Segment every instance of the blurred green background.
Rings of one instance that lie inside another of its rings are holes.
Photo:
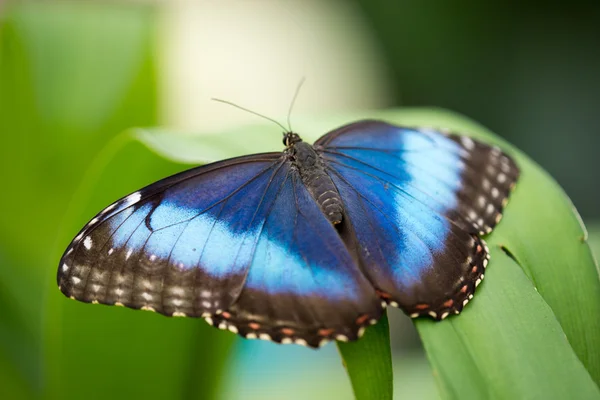
[[[133,126],[158,126],[200,134],[255,119],[209,101],[210,97],[222,97],[275,117],[284,116],[295,85],[302,76],[308,77],[298,102],[297,113],[334,112],[390,106],[428,106],[452,109],[481,123],[521,148],[552,174],[567,191],[590,229],[592,247],[600,255],[600,190],[595,159],[600,143],[596,121],[600,89],[600,7],[580,0],[561,7],[522,1],[517,9],[504,2],[384,1],[264,1],[247,3],[233,1],[165,2],[0,2],[0,169],[3,179],[0,200],[0,387],[4,398],[157,398],[351,398],[351,389],[334,345],[317,352],[302,348],[236,340],[231,335],[210,329],[202,321],[172,320],[145,313],[68,302],[56,289],[55,276],[59,255],[80,227],[100,209],[120,196],[187,166],[160,158],[120,133]],[[396,397],[437,398],[433,380],[412,324],[396,311],[391,316]]]

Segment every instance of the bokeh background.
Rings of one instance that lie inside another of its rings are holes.
[[[256,121],[256,117],[211,101],[211,97],[224,98],[283,121],[298,80],[306,78],[292,117],[391,107],[439,107],[453,110],[479,122],[516,145],[542,165],[564,187],[590,229],[590,243],[599,251],[600,188],[596,158],[600,147],[597,118],[600,107],[600,6],[581,0],[558,6],[525,1],[516,6],[502,1],[477,2],[353,0],[170,1],[0,2],[0,319],[0,388],[12,398],[191,398],[256,399],[351,398],[351,388],[333,344],[318,352],[302,348],[237,340],[231,334],[209,330],[202,321],[175,321],[151,314],[68,302],[55,287],[55,273],[61,252],[83,224],[99,209],[122,195],[187,166],[163,160],[135,143],[121,144],[119,133],[134,126],[160,126],[167,130],[197,134],[209,133]],[[411,323],[398,312],[391,312],[396,397],[436,398],[433,378]]]

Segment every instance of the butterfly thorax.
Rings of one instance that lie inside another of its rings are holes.
[[[342,221],[343,209],[341,197],[329,174],[326,171],[326,167],[324,161],[311,145],[302,141],[298,138],[300,140],[295,141],[288,148],[288,154],[290,154],[292,162],[296,167],[304,184],[311,195],[315,200],[326,217],[333,224],[337,224]]]

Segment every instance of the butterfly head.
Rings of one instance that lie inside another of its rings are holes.
[[[302,141],[302,140],[298,134],[290,131],[289,131],[285,133],[284,132],[283,143],[287,148],[291,147],[295,144]]]

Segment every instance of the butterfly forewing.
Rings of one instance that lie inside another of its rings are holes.
[[[254,229],[252,218],[260,201],[260,195],[268,186],[269,179],[282,162],[280,154],[276,153],[232,160],[184,172],[151,185],[107,207],[84,228],[71,244],[62,259],[58,274],[58,283],[63,293],[83,301],[122,305],[134,308],[147,308],[168,315],[199,315],[212,312],[231,300],[243,283],[247,259],[233,258],[232,252],[241,248],[240,237],[233,234],[229,238],[216,222],[230,226],[232,232]],[[243,208],[246,200],[252,203],[249,207]]]
[[[204,317],[211,324],[250,337],[318,346],[330,339],[354,340],[362,328],[380,317],[381,304],[373,288],[363,275],[335,229],[323,215],[301,182],[297,171],[282,153],[244,157],[198,168],[166,179],[141,190],[110,206],[93,219],[72,242],[62,259],[57,281],[64,294],[78,300],[150,310],[170,316]]]

